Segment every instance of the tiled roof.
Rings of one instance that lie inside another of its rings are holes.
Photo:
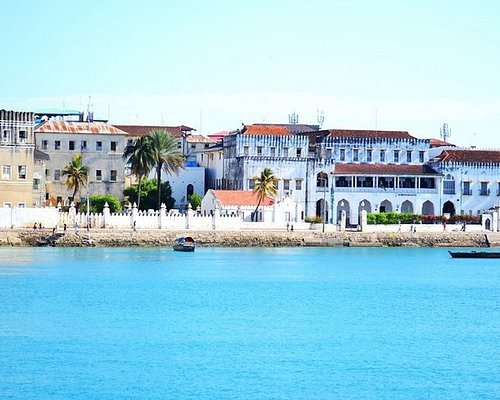
[[[194,135],[189,135],[187,138],[187,142],[190,143],[206,143],[211,144],[216,142],[205,136],[201,135],[197,135],[193,134]]]
[[[57,120],[49,120],[36,127],[34,132],[41,133],[64,133],[87,134],[109,134],[126,135],[128,133],[114,126],[101,122],[80,122]]]
[[[292,134],[289,130],[286,125],[247,125],[243,128],[242,133],[246,135],[259,135],[280,136],[292,136]]]
[[[251,126],[257,126],[278,127],[285,127],[288,131],[289,132],[293,134],[319,131],[319,127],[318,125],[296,124],[254,124]]]
[[[172,134],[176,137],[181,137],[182,132],[189,132],[195,130],[195,129],[183,125],[177,126],[170,126],[148,125],[119,125],[115,124],[114,126],[126,132],[131,136],[138,137],[145,136],[149,134],[151,130],[156,129],[164,129]]]
[[[448,149],[443,151],[436,157],[442,162],[472,163],[487,163],[500,164],[500,150],[480,150]]]
[[[395,139],[417,139],[411,135],[405,131],[390,131],[368,130],[356,130],[334,129],[330,129],[328,137],[353,138],[372,138]]]
[[[430,147],[442,147],[446,146],[455,147],[455,145],[448,142],[446,142],[442,140],[434,138],[431,138],[430,141]]]
[[[354,175],[438,175],[440,174],[430,167],[425,165],[390,164],[365,164],[343,163],[339,163],[335,165],[334,174],[337,175],[347,175],[345,174]]]
[[[256,207],[258,203],[257,193],[255,195],[252,191],[230,190],[213,190],[213,192],[216,197],[222,205],[231,206],[252,206]],[[266,197],[261,203],[262,206],[269,206],[273,204],[273,199]]]

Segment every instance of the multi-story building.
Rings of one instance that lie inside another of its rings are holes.
[[[88,183],[86,188],[82,188],[81,196],[100,194],[111,194],[122,200],[125,186],[125,163],[122,157],[127,142],[128,134],[120,129],[103,122],[68,121],[51,119],[37,126],[35,130],[37,149],[47,154],[49,158],[46,162],[45,172],[46,182],[46,201],[51,204],[69,204],[72,200],[72,191],[66,187],[66,178],[61,174],[65,167],[75,154],[82,154],[83,164],[89,167]],[[79,202],[79,198],[73,200]]]
[[[484,211],[500,204],[500,151],[495,150],[462,149],[452,148],[438,149],[436,156],[430,164],[443,175],[442,185],[440,189],[441,198],[440,200],[442,212],[448,214],[458,214],[479,215]]]
[[[31,112],[24,112],[0,110],[0,165],[1,169],[0,182],[0,207],[29,207],[33,205],[32,193],[33,183],[34,151],[35,147],[34,135],[33,131],[34,127],[34,114]]]
[[[345,211],[348,224],[358,225],[362,209],[370,212],[385,211],[403,211],[433,214],[439,211],[439,200],[440,174],[425,164],[428,160],[429,140],[417,139],[406,132],[357,130],[319,130],[313,126],[275,125],[247,125],[223,138],[224,157],[223,176],[228,189],[251,190],[256,176],[267,166],[281,179],[278,184],[279,198],[291,198],[296,204],[296,220],[302,220],[307,216],[319,215],[329,222],[337,223],[341,212]]]

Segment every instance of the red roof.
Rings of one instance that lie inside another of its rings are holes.
[[[114,126],[124,131],[129,133],[130,136],[138,137],[145,136],[149,134],[151,130],[156,129],[164,129],[172,134],[176,137],[181,137],[183,132],[190,132],[196,129],[194,129],[183,125],[177,126],[168,126],[146,125],[115,125]]]
[[[127,132],[116,127],[103,122],[81,122],[57,120],[49,120],[36,127],[35,132],[40,133],[64,133],[87,134],[112,134],[127,135]]]
[[[470,150],[448,149],[443,151],[436,157],[442,162],[470,163],[487,163],[500,164],[500,151],[496,150]]]
[[[437,172],[428,166],[424,165],[390,164],[365,164],[343,163],[339,163],[335,165],[334,175],[339,175],[399,175],[440,175]]]
[[[234,206],[252,206],[256,207],[258,203],[257,193],[255,195],[252,191],[230,190],[213,190],[214,194],[221,204],[227,206],[233,205]],[[271,206],[274,202],[272,198],[266,197],[261,203],[262,206]]]
[[[455,145],[448,142],[446,142],[442,140],[434,138],[431,138],[430,141],[430,147],[442,147],[446,146],[455,147]]]
[[[411,135],[405,131],[389,131],[367,130],[356,130],[334,129],[329,129],[329,137],[357,138],[373,138],[396,139],[417,139]]]
[[[242,133],[246,135],[260,135],[281,136],[292,136],[292,134],[289,130],[287,126],[283,125],[247,125],[243,128]]]

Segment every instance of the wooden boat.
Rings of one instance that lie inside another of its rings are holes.
[[[500,251],[479,251],[473,250],[471,251],[449,251],[450,256],[453,258],[500,258]]]
[[[188,236],[186,237],[180,237],[175,240],[175,244],[173,246],[174,251],[190,252],[194,252],[195,250],[195,242],[193,238]]]

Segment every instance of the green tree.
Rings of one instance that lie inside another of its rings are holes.
[[[89,212],[94,213],[102,213],[105,205],[107,202],[111,213],[121,212],[122,208],[120,201],[116,197],[110,194],[104,195],[93,195],[89,196]],[[87,212],[87,205],[82,203],[80,210],[85,213]]]
[[[140,193],[142,200],[139,209],[143,210],[154,209],[156,205],[157,184],[155,179],[144,179],[141,188],[141,193]],[[166,181],[161,183],[161,202],[166,205],[167,210],[170,210],[175,205],[175,200],[172,196],[172,190],[168,181]],[[137,202],[139,194],[138,191],[139,189],[137,183],[136,185],[132,185],[124,190],[124,195],[127,196],[131,203]]]
[[[154,154],[150,136],[143,136],[134,141],[132,145],[126,147],[123,154],[123,158],[130,166],[132,173],[138,178],[138,186],[137,207],[140,208],[141,196],[141,187],[142,179],[148,175],[155,163]]]
[[[161,203],[161,174],[162,170],[167,174],[171,174],[173,173],[178,174],[183,167],[184,159],[177,146],[177,139],[171,134],[164,129],[153,129],[148,135],[150,139],[153,151],[153,157],[155,164],[157,179],[157,208],[160,209]]]
[[[88,166],[83,165],[82,154],[78,154],[73,156],[71,160],[65,167],[62,171],[62,176],[66,176],[66,185],[69,190],[73,189],[72,200],[75,201],[75,197],[77,193],[80,194],[81,186],[86,186],[88,178],[89,170]]]
[[[253,177],[254,185],[253,193],[257,195],[258,203],[254,212],[252,216],[252,221],[254,221],[256,217],[258,209],[263,200],[267,197],[275,197],[278,193],[276,185],[279,180],[280,179],[276,177],[271,169],[266,167],[259,176]]]
[[[192,207],[192,209],[196,210],[197,208],[201,206],[202,199],[201,195],[200,195],[196,193],[191,194],[193,195],[188,196],[188,203],[190,203]]]

